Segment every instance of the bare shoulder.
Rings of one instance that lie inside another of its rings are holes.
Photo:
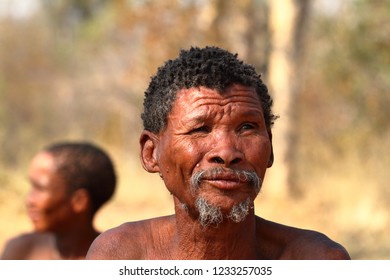
[[[315,231],[309,230],[305,230],[297,229],[297,235],[286,248],[283,256],[281,257],[288,259],[315,260],[349,260],[350,257],[346,249],[340,244],[332,240],[327,236],[322,233]]]
[[[334,241],[324,234],[317,231],[302,229],[284,225],[269,221],[260,218],[260,222],[264,228],[267,228],[266,233],[274,239],[273,241],[277,240],[278,246],[278,258],[283,259],[312,260],[347,260],[351,259],[346,249],[340,244]]]
[[[48,246],[48,241],[51,237],[47,234],[35,233],[26,233],[12,238],[8,240],[4,247],[3,252],[0,259],[7,260],[18,260],[33,259],[34,255],[37,248],[44,248]]]
[[[108,230],[102,233],[94,240],[89,249],[86,258],[87,259],[116,260],[136,260],[145,259],[148,250],[147,245],[155,239],[156,233],[159,233],[169,219],[169,215],[168,217],[163,217],[139,221],[125,223],[119,226]]]

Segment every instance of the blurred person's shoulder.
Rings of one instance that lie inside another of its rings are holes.
[[[6,243],[2,254],[0,259],[7,260],[18,260],[41,259],[49,259],[49,254],[47,253],[51,250],[51,246],[53,242],[53,238],[51,234],[45,233],[37,233],[33,232],[31,233],[25,233],[9,239]]]

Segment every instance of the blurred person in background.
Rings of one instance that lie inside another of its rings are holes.
[[[6,244],[1,259],[26,260],[39,259],[43,260],[56,259],[84,259],[91,242],[100,234],[95,228],[93,224],[94,217],[97,212],[114,194],[117,179],[113,163],[107,153],[95,145],[85,142],[64,142],[62,143],[55,143],[40,151],[32,160],[29,171],[29,178],[31,185],[31,189],[27,197],[26,202],[29,217],[34,227],[34,232],[23,234],[9,240]]]
[[[145,170],[151,173],[159,173],[166,187],[173,197],[175,214],[141,221],[129,222],[102,233],[92,244],[86,259],[351,259],[345,248],[319,232],[282,225],[257,216],[254,209],[254,201],[260,192],[267,168],[273,166],[272,126],[276,118],[271,109],[273,102],[264,83],[253,67],[238,59],[237,55],[217,47],[193,48],[182,50],[178,58],[168,61],[158,69],[145,93],[143,119],[144,129],[140,137],[141,161]]]

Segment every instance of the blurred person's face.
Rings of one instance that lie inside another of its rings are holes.
[[[29,171],[29,179],[31,184],[31,188],[26,201],[28,213],[36,231],[44,232],[42,231],[60,232],[66,230],[67,225],[71,222],[72,213],[71,200],[67,185],[61,175],[56,172],[54,158],[49,152],[41,152],[34,157],[31,163]]]
[[[222,95],[215,90],[202,87],[181,90],[178,94],[168,118],[166,129],[159,134],[155,140],[157,148],[154,153],[158,168],[169,191],[190,211],[201,212],[196,205],[200,198],[210,206],[221,210],[223,215],[228,216],[234,206],[255,199],[260,189],[260,185],[256,185],[243,175],[237,175],[237,171],[245,171],[255,173],[261,182],[264,177],[267,167],[271,166],[270,159],[272,149],[270,136],[264,120],[262,106],[256,93],[252,88],[236,85],[231,87]],[[198,176],[196,187],[191,187],[192,178],[203,172],[203,176]]]

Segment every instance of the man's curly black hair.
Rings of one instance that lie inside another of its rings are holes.
[[[217,90],[222,93],[226,89],[234,84],[238,84],[254,88],[261,101],[264,113],[265,122],[268,128],[272,126],[276,118],[273,114],[271,110],[273,102],[268,92],[267,86],[263,82],[253,66],[245,63],[237,58],[238,54],[233,54],[226,50],[212,46],[208,46],[204,48],[192,47],[188,50],[181,50],[179,55],[176,59],[166,61],[164,65],[158,68],[157,72],[151,79],[149,86],[145,92],[144,101],[144,112],[140,115],[143,121],[144,129],[152,132],[157,133],[165,129],[167,122],[167,117],[170,112],[178,91],[182,89],[196,88],[201,86]]]
[[[82,188],[86,189],[90,196],[92,204],[92,214],[95,214],[100,207],[104,204],[113,196],[116,186],[117,179],[113,163],[107,153],[101,148],[89,142],[58,142],[45,147],[43,151],[50,153],[54,159],[56,171],[63,177],[69,189],[69,193]]]

